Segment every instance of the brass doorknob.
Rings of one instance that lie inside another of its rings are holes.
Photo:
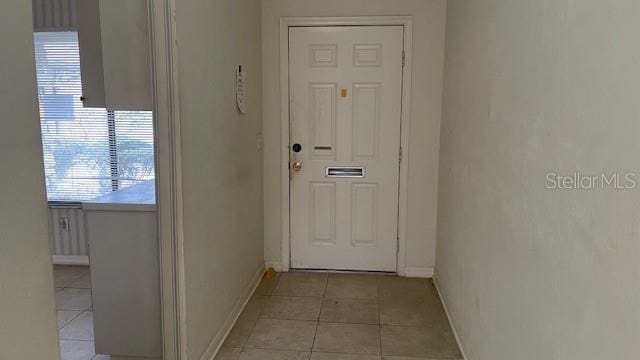
[[[297,172],[298,170],[299,172],[302,168],[302,164],[299,162],[297,161],[292,164],[292,169]]]

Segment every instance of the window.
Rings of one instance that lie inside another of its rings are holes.
[[[77,32],[37,32],[34,36],[36,60],[38,93],[39,97],[47,195],[49,201],[83,201],[154,178],[153,125],[151,111],[110,111],[98,108],[84,108],[80,99],[81,93],[80,65]]]

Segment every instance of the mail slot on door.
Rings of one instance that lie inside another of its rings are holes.
[[[364,167],[327,167],[325,175],[330,178],[364,178],[366,172]]]

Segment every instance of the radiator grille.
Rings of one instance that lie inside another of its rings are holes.
[[[88,256],[88,248],[86,238],[86,234],[84,212],[80,206],[64,206],[49,206],[50,230],[52,251],[53,255],[74,256]]]

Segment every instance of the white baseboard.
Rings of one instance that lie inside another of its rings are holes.
[[[277,261],[266,261],[265,264],[266,269],[271,268],[272,268],[277,272],[281,272],[282,270],[282,263]]]
[[[403,272],[399,272],[399,275],[402,276],[418,278],[432,278],[434,274],[434,267],[407,267]],[[282,272],[282,263],[278,261],[266,261],[265,264],[266,269],[271,268],[278,272]]]
[[[89,266],[89,256],[61,255],[53,255],[53,265],[78,265]]]
[[[442,293],[438,284],[437,276],[433,276],[433,282],[436,289],[440,298],[446,315],[455,338],[461,353],[464,360],[468,360],[461,342],[457,331],[453,323],[446,303],[445,298]]]
[[[207,348],[200,360],[213,360],[221,348],[224,341],[232,329],[241,313],[249,301],[260,282],[265,272],[264,266],[260,265],[256,271],[251,281],[247,285],[245,289],[226,319],[222,327],[214,337]]]
[[[404,276],[408,277],[423,278],[432,278],[434,274],[434,268],[430,267],[406,267],[405,269]]]

